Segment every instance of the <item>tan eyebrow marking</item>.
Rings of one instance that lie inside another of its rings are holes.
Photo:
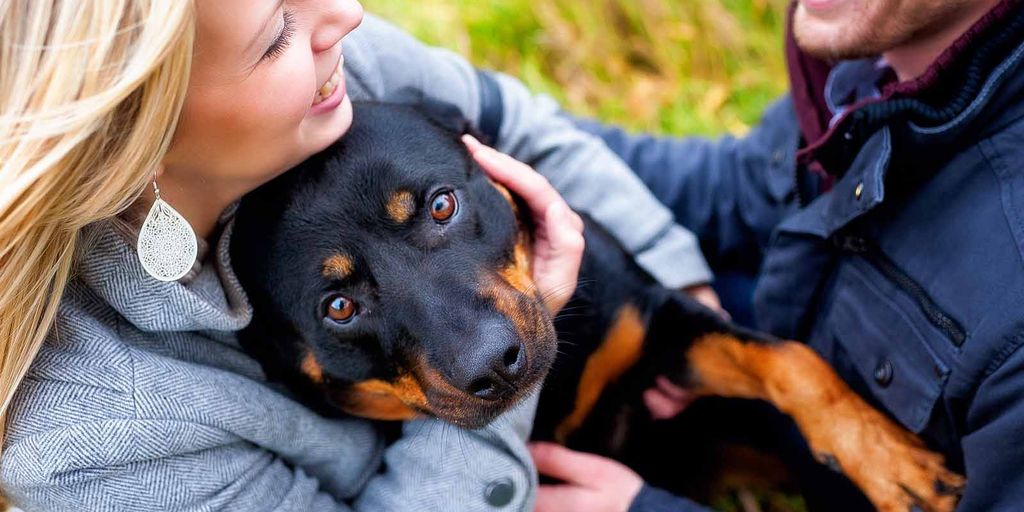
[[[301,371],[305,374],[314,382],[318,384],[324,383],[323,382],[322,370],[313,353],[309,350],[306,354],[301,363],[300,367]]]
[[[354,269],[354,264],[350,256],[338,253],[324,261],[322,273],[324,277],[338,279],[344,279],[351,275]]]
[[[415,200],[411,192],[402,190],[392,194],[386,205],[386,212],[390,219],[400,224],[407,222],[412,217],[416,207]]]

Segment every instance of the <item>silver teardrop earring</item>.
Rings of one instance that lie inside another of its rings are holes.
[[[161,281],[176,281],[188,273],[192,268],[196,260],[198,247],[195,233],[187,221],[175,210],[161,198],[155,178],[153,183],[156,199],[139,233],[137,245],[137,253],[144,269],[153,277]]]

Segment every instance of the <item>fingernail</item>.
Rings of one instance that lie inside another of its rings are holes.
[[[464,134],[461,138],[464,144],[468,146],[472,149],[479,148],[483,144],[473,136],[469,134]]]

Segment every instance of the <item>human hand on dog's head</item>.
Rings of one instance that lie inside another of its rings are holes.
[[[584,249],[583,220],[570,209],[564,200],[546,179],[529,166],[486,146],[470,135],[464,135],[463,140],[474,159],[491,178],[509,189],[524,200],[534,221],[534,237],[531,267],[534,281],[549,311],[556,313],[569,301],[575,289]]]

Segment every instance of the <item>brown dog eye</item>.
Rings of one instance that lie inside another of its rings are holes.
[[[357,306],[355,302],[343,296],[335,295],[327,300],[326,316],[332,321],[340,323],[347,323],[357,314]]]
[[[457,200],[455,194],[451,191],[443,191],[435,195],[430,202],[430,212],[435,221],[440,222],[446,222],[452,218],[456,212],[458,208]]]

